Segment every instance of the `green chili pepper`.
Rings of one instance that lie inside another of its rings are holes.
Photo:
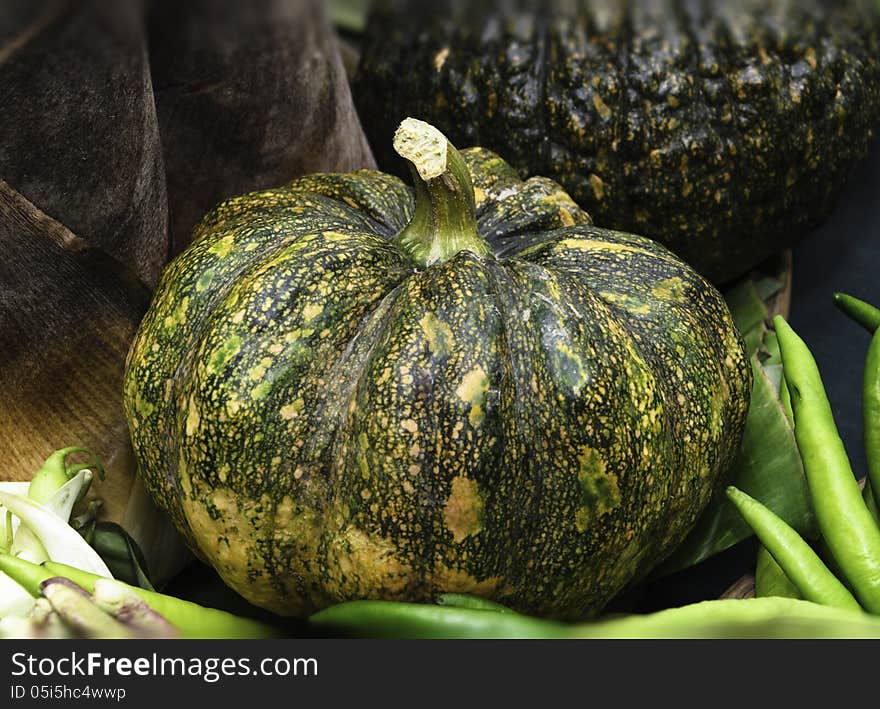
[[[802,598],[802,595],[788,577],[764,545],[759,545],[757,555],[755,575],[755,597],[768,597],[775,596],[793,598]]]
[[[482,609],[424,604],[364,600],[347,602],[327,608],[311,616],[310,623],[314,628],[344,635],[359,636],[363,635],[376,638],[472,639],[481,638],[509,638],[514,639],[566,637],[572,630],[564,623],[531,617],[512,612],[502,613],[488,612]]]
[[[581,623],[566,623],[529,617],[514,612],[496,613],[473,609],[384,601],[352,601],[327,608],[311,616],[309,622],[314,630],[323,635],[357,637],[427,639],[487,639],[498,638],[521,639],[604,639],[755,638],[880,638],[880,620],[862,612],[829,607],[798,599],[773,597],[766,598],[712,600],[644,615],[625,615]]]
[[[186,638],[216,639],[220,638],[233,639],[278,637],[278,631],[260,622],[220,610],[206,607],[181,599],[129,585],[119,581],[104,579],[115,584],[119,584],[145,602],[156,612],[170,623]],[[94,593],[96,583],[103,577],[53,562],[46,562],[42,565],[36,565],[0,551],[0,568],[35,596],[40,596],[42,582],[53,577],[62,577],[70,580],[90,593]]]
[[[219,638],[236,639],[277,637],[276,631],[260,622],[216,609],[204,607],[189,601],[129,585],[123,584],[180,631],[183,637],[192,638]],[[52,574],[68,578],[90,592],[94,592],[96,582],[102,577],[53,562],[46,562],[42,565]]]
[[[863,607],[871,613],[880,614],[880,531],[866,508],[842,441],[838,433],[817,365],[806,345],[781,316],[776,316],[774,323],[783,359],[784,374],[789,389],[795,422],[794,429],[820,530],[832,553]]]
[[[89,542],[102,558],[109,568],[113,578],[151,591],[155,589],[150,581],[145,560],[141,551],[134,539],[119,525],[112,522],[103,521],[95,523],[92,527]]]
[[[831,573],[818,556],[796,531],[758,501],[733,486],[727,488],[727,496],[756,534],[762,545],[767,548],[786,575],[805,599],[819,604],[860,611],[860,605],[846,587]]]
[[[870,488],[873,492],[875,507],[880,505],[880,452],[880,329],[873,336],[867,353],[863,378],[862,404],[863,412],[864,445],[867,467],[867,477],[871,484]]]
[[[838,309],[872,333],[876,331],[880,326],[880,309],[877,308],[867,303],[844,293],[835,293],[833,296],[833,302]]]
[[[760,598],[712,600],[669,609],[642,616],[635,615],[575,626],[572,635],[577,638],[660,639],[789,638],[812,638],[817,639],[840,638],[871,638],[880,632],[880,620],[865,613],[819,605],[805,600],[777,597]]]
[[[4,572],[32,595],[37,598],[41,596],[41,586],[42,582],[54,576],[54,575],[42,567],[4,552],[0,551],[0,571]]]

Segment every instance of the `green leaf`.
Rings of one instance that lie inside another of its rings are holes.
[[[155,591],[147,572],[145,559],[139,547],[132,537],[119,525],[115,523],[102,521],[95,524],[90,535],[90,544],[98,553],[107,565],[111,572],[114,579],[120,580],[130,585],[148,590]]]
[[[747,352],[752,353],[757,351],[761,348],[764,335],[768,328],[767,323],[769,316],[768,310],[753,281],[748,279],[738,283],[725,293],[724,296],[736,324],[744,338]]]

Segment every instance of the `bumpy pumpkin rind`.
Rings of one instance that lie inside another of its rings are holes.
[[[413,214],[412,193],[398,179],[375,172],[310,176],[280,189],[230,199],[205,218],[193,245],[169,267],[131,351],[126,378],[127,415],[144,479],[190,542],[230,585],[254,603],[284,614],[301,615],[342,600],[366,597],[428,601],[444,590],[475,593],[532,613],[574,618],[596,612],[620,589],[652,568],[681,540],[716,489],[738,445],[747,408],[751,374],[738,333],[718,292],[664,248],[646,239],[596,228],[559,186],[541,177],[522,182],[508,165],[487,150],[462,151],[474,181],[479,231],[498,255],[482,258],[466,251],[420,271],[390,242]]]
[[[392,129],[404,116],[417,115],[437,126],[458,146],[479,145],[496,151],[524,174],[541,174],[558,181],[599,224],[660,240],[715,283],[728,282],[801,237],[828,215],[855,162],[865,156],[880,114],[880,15],[867,0],[631,0],[566,0],[498,2],[379,0],[374,5],[354,86],[355,101],[381,169],[396,171],[400,163],[388,149]]]

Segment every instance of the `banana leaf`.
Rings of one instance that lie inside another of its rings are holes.
[[[345,172],[375,165],[352,101],[337,42],[321,0],[191,0],[151,0],[149,16],[150,58],[156,103],[162,139],[172,217],[172,252],[179,253],[188,243],[194,226],[218,201],[234,195],[281,185],[298,176],[316,172]]]
[[[741,280],[725,291],[725,298],[743,337],[751,357],[754,380],[749,411],[739,453],[728,475],[728,481],[762,502],[806,537],[815,538],[818,534],[802,463],[794,435],[779,395],[782,372],[781,359],[771,323],[771,309],[781,299],[784,304],[785,266],[775,262],[767,266],[771,273],[761,271]],[[752,531],[722,493],[710,503],[687,538],[653,574],[655,578],[695,565],[752,536]]]

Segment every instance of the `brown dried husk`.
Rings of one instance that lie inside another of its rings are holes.
[[[5,461],[0,480],[28,480],[52,451],[75,444],[89,448],[105,463],[107,478],[93,482],[92,494],[103,501],[102,517],[120,523],[143,548],[154,582],[162,584],[186,559],[181,541],[139,482],[121,405],[123,368],[129,345],[149,302],[150,293],[170,255],[168,182],[178,250],[186,246],[193,224],[219,200],[243,192],[279,185],[303,173],[351,170],[375,165],[352,105],[337,46],[320,2],[294,0],[155,2],[148,8],[141,0],[4,0],[0,12],[0,188],[0,432]],[[147,18],[152,26],[152,45],[148,47]]]
[[[184,4],[177,0],[152,0],[149,21],[152,73],[167,171],[174,253],[184,249],[198,220],[222,198],[278,186],[299,175],[322,172],[345,172],[376,166],[352,102],[336,38],[326,18],[324,4],[318,0],[193,0]]]
[[[0,177],[41,210],[93,246],[101,248],[127,266],[147,284],[154,285],[167,259],[167,212],[165,182],[140,3],[132,0],[109,3],[102,1],[4,0],[0,15],[0,100],[4,112],[0,127]]]
[[[78,2],[11,0],[0,9],[0,94],[4,113],[0,126],[0,390],[0,434],[4,455],[3,480],[28,480],[53,450],[72,445],[87,446],[104,462],[108,475],[93,484],[93,494],[103,499],[103,517],[123,521],[136,474],[121,407],[121,376],[128,345],[149,301],[149,288],[158,278],[168,256],[167,207],[163,164],[149,68],[141,4],[132,0],[114,3],[92,0]]]

